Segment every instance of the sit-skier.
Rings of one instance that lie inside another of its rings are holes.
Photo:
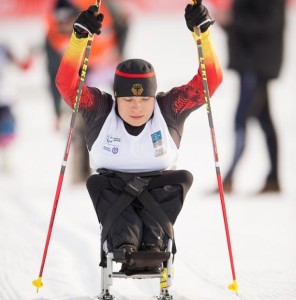
[[[124,249],[129,253],[140,251],[149,251],[158,252],[166,249],[168,240],[173,238],[172,227],[182,207],[185,196],[192,183],[192,175],[187,171],[175,169],[185,121],[191,113],[206,103],[205,99],[200,66],[198,71],[188,83],[173,88],[167,92],[156,93],[157,87],[155,71],[150,63],[142,59],[130,59],[119,63],[115,71],[114,86],[114,97],[98,88],[83,85],[79,108],[84,121],[86,143],[89,152],[91,167],[96,173],[88,179],[87,185],[99,221],[102,226],[102,264],[104,264],[104,254],[119,249]],[[79,81],[80,70],[89,36],[93,34],[101,35],[103,15],[98,13],[98,6],[90,6],[87,10],[82,12],[76,20],[70,43],[63,56],[56,78],[56,84],[65,101],[73,108]],[[210,35],[209,28],[213,23],[206,7],[199,2],[194,5],[186,5],[185,16],[187,27],[192,31],[194,26],[200,26],[210,96],[214,93],[222,81],[222,73]],[[123,264],[121,271],[130,274],[141,272],[160,271],[161,265],[147,262],[141,265],[132,262]],[[172,62],[172,72],[177,72]]]

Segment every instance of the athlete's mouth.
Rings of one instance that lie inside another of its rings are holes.
[[[129,116],[132,118],[138,119],[144,117],[143,115],[139,116]]]

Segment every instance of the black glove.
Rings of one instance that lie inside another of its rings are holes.
[[[94,14],[98,12],[98,6],[96,5],[91,5],[87,10],[80,13],[75,22],[73,27],[75,35],[79,38],[85,38],[89,36],[87,35],[93,35],[94,33],[98,35],[101,33],[102,22],[105,16],[101,13],[97,14],[99,15]]]
[[[198,0],[196,4],[192,5],[188,4],[185,9],[185,16],[186,24],[189,30],[194,31],[192,27],[199,26],[200,26],[200,28],[201,32],[205,32],[208,28],[210,25],[214,24],[215,21],[212,20],[206,7],[201,4],[202,0]]]

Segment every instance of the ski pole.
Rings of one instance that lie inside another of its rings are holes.
[[[210,97],[208,85],[206,72],[205,61],[202,47],[201,32],[200,27],[202,24],[194,27],[194,32],[193,34],[197,44],[199,62],[202,72],[201,71],[202,76],[202,80],[204,91],[206,107],[210,129],[213,148],[218,187],[221,203],[226,235],[229,255],[232,274],[233,282],[232,284],[228,286],[229,289],[236,292],[238,295],[238,286],[235,271],[230,236],[226,208],[224,197],[224,194],[222,180],[219,163],[218,153],[216,140],[213,119],[210,102]],[[197,4],[197,0],[193,0],[193,4]]]
[[[61,167],[57,185],[54,201],[50,220],[47,235],[41,264],[38,278],[31,283],[36,287],[38,292],[39,288],[43,286],[42,277],[46,259],[50,240],[53,228],[56,213],[63,181],[70,149],[71,144],[74,131],[75,122],[79,107],[82,90],[83,85],[85,80],[89,57],[92,44],[93,40],[93,35],[91,35],[87,43],[83,61],[82,70],[74,104],[71,119],[69,132],[65,150]],[[101,0],[98,0],[96,4],[100,9]]]

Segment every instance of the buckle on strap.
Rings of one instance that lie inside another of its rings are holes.
[[[147,178],[146,180],[140,177],[136,176],[137,177],[133,177],[127,184],[124,189],[124,191],[135,197],[139,196],[148,185],[150,180]]]

